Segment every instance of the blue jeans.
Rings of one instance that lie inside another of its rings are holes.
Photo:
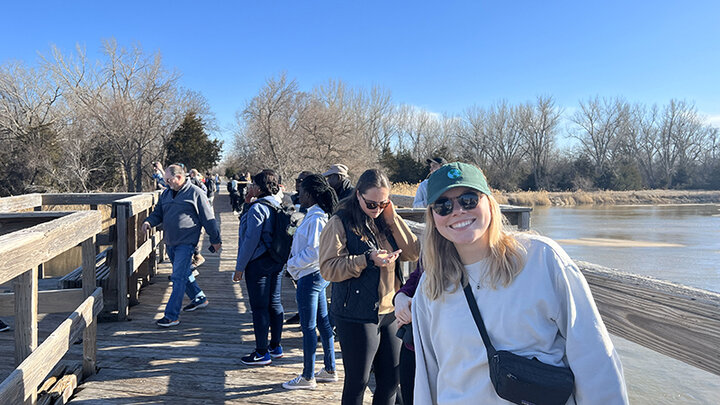
[[[171,280],[173,283],[171,295],[166,305],[165,316],[171,320],[177,320],[182,306],[183,296],[186,293],[191,300],[205,296],[195,280],[191,273],[191,262],[195,246],[191,245],[177,245],[175,246],[167,246],[167,252],[173,266]]]
[[[248,263],[245,273],[245,277],[252,316],[257,354],[264,355],[268,350],[268,329],[271,335],[270,346],[274,348],[280,345],[282,332],[284,311],[281,300],[281,273],[283,264],[274,261],[268,253]]]
[[[300,278],[297,282],[296,296],[301,328],[303,335],[303,378],[310,379],[314,377],[315,359],[317,341],[316,326],[320,333],[324,354],[324,365],[326,370],[335,371],[334,339],[328,313],[326,294],[326,288],[330,283],[323,279],[318,271]]]

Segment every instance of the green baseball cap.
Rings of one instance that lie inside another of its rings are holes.
[[[445,192],[450,189],[458,187],[466,187],[474,189],[488,195],[492,195],[486,179],[482,171],[477,167],[470,164],[458,162],[454,162],[444,165],[433,173],[428,179],[427,192],[427,204],[429,205],[433,203]]]

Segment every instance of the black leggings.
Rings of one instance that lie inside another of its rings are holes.
[[[403,405],[413,405],[413,400],[414,381],[415,373],[415,352],[408,349],[403,343],[400,356],[400,383]]]
[[[339,319],[335,319],[341,347],[344,370],[344,382],[342,398],[342,405],[362,405],[364,393],[369,380],[371,368],[375,376],[376,387],[373,397],[373,405],[394,405],[399,382],[399,362],[401,343],[400,339],[396,337],[397,329],[394,313],[384,314],[379,316],[379,324],[369,323],[355,323]]]

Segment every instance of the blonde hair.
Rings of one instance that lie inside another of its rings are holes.
[[[453,243],[442,236],[436,228],[431,207],[427,208],[421,263],[426,275],[426,279],[423,285],[426,295],[432,300],[439,298],[445,292],[453,292],[467,284],[468,278],[465,268]],[[524,268],[526,251],[515,237],[504,229],[506,221],[500,210],[499,204],[492,196],[486,195],[489,203],[491,215],[490,223],[486,231],[489,235],[490,259],[489,269],[482,282],[494,289],[500,284],[507,287]]]

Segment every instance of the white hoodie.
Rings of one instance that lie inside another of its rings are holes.
[[[296,280],[297,280],[309,274],[319,271],[319,241],[322,230],[327,223],[328,219],[328,215],[316,204],[309,208],[303,220],[297,229],[294,235],[291,249],[290,258],[287,263],[287,272]]]

